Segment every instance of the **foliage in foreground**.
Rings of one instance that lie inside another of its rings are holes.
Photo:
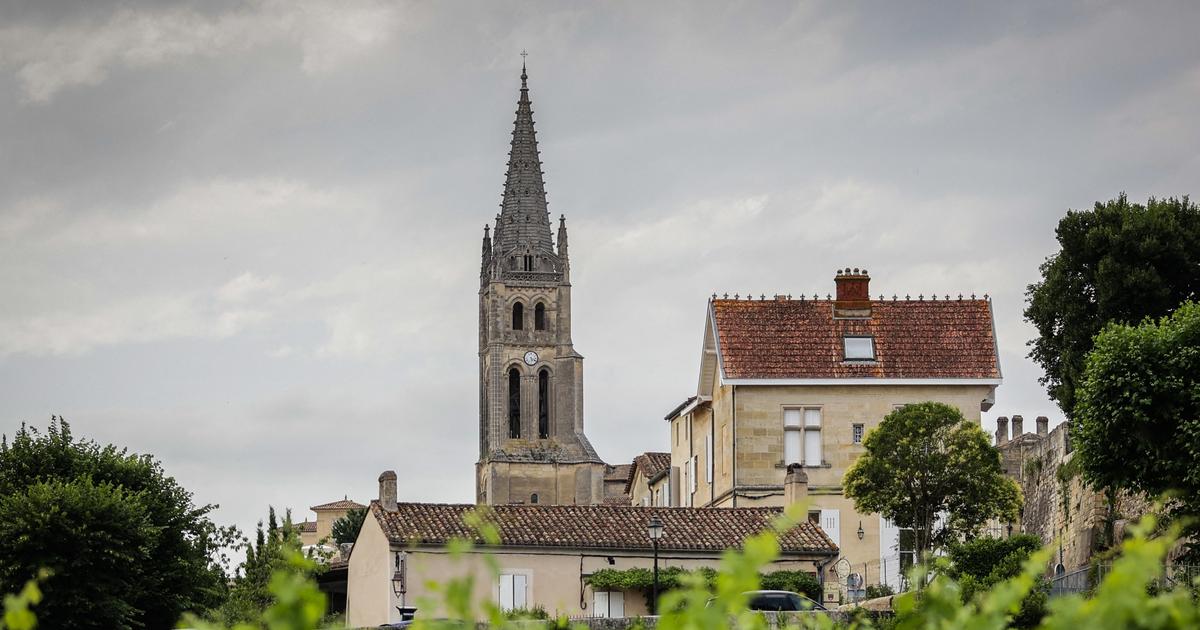
[[[1042,546],[1040,538],[1029,534],[1019,534],[1006,538],[984,537],[965,542],[955,542],[948,546],[946,575],[958,582],[964,602],[969,601],[977,595],[1019,575],[1026,560],[1038,551]],[[1031,628],[1036,626],[1044,616],[1049,584],[1045,577],[1039,577],[1034,587],[1021,603],[1020,609],[1013,619],[1012,626],[1018,628]]]
[[[50,573],[40,586],[45,596],[37,611],[44,627],[85,628],[171,628],[185,611],[205,610],[221,601],[225,587],[225,551],[237,537],[234,528],[218,528],[207,516],[215,506],[194,506],[191,494],[175,482],[150,455],[136,455],[112,446],[74,438],[66,421],[53,417],[45,433],[24,426],[0,445],[0,551],[0,592],[14,592],[46,568]]]
[[[1146,588],[1160,575],[1166,554],[1178,536],[1179,528],[1173,525],[1163,537],[1149,538],[1157,523],[1152,515],[1132,529],[1132,536],[1092,598],[1072,594],[1049,601],[1048,612],[1037,627],[1045,630],[1116,629],[1177,630],[1200,627],[1200,605],[1186,587],[1163,593]],[[1022,603],[1038,583],[1052,554],[1049,548],[1030,555],[1016,575],[964,599],[964,585],[952,577],[944,557],[933,568],[935,576],[923,591],[903,593],[893,599],[897,616],[878,625],[862,614],[839,626],[823,613],[800,614],[787,618],[787,628],[871,630],[884,627],[902,630],[948,629],[1001,630],[1010,626]],[[765,615],[747,610],[745,592],[759,588],[759,569],[779,557],[778,535],[768,531],[747,539],[741,551],[727,551],[722,557],[720,569],[711,587],[700,573],[685,574],[682,587],[661,597],[661,630],[767,630]],[[268,586],[274,602],[251,624],[238,624],[233,630],[315,630],[320,627],[326,603],[324,596],[306,575],[313,570],[312,562],[292,553],[286,566],[275,571]],[[441,601],[421,604],[427,610],[445,611],[446,619],[418,617],[413,630],[458,630],[474,626],[475,619],[485,619],[492,627],[507,630],[530,629],[528,616],[504,613],[491,598],[472,601],[476,577],[495,579],[499,573],[498,563],[488,558],[489,576],[475,576],[472,572],[434,587]],[[19,597],[8,596],[5,601],[7,627],[13,630],[32,630],[27,606],[37,600],[36,585]],[[497,539],[495,528],[478,515],[471,517],[485,542]],[[778,531],[793,526],[804,511],[794,510],[774,524]],[[182,623],[200,630],[221,630],[225,627],[188,617]],[[449,550],[459,558],[473,548],[470,542],[454,542]],[[547,622],[551,628],[571,627],[565,619]],[[11,622],[8,612],[19,611],[18,623]]]
[[[977,423],[967,421],[957,408],[938,402],[923,402],[903,406],[887,415],[877,427],[866,435],[864,442],[865,451],[846,472],[843,482],[847,496],[853,499],[858,513],[878,513],[891,520],[899,527],[913,529],[918,562],[935,543],[975,534],[991,518],[1015,519],[1021,500],[1020,491],[1013,480],[1003,474],[999,453]],[[934,530],[939,513],[947,513],[950,517],[941,528]]]
[[[1122,489],[1153,496],[1175,490],[1173,505],[1186,515],[1200,515],[1200,303],[1187,302],[1164,319],[1133,325],[1111,324],[1096,337],[1095,348],[1089,356],[1072,427],[1072,438],[1085,479],[1098,487]]]
[[[1092,210],[1068,211],[1055,230],[1061,249],[1041,265],[1041,281],[1028,286],[1025,318],[1038,329],[1039,337],[1032,341],[1029,356],[1043,368],[1046,390],[1068,416],[1074,420],[1077,389],[1081,383],[1087,354],[1093,347],[1093,339],[1108,322],[1135,324],[1145,318],[1165,316],[1186,299],[1200,295],[1200,207],[1187,198],[1149,199],[1146,204],[1130,203],[1124,195],[1104,203],[1097,202]]]
[[[298,580],[308,578],[318,570],[318,566],[311,562],[298,562],[294,560],[302,555],[300,538],[291,521],[290,511],[286,513],[282,524],[278,523],[274,508],[269,508],[266,530],[262,522],[258,523],[255,540],[245,544],[246,558],[240,566],[229,590],[229,596],[215,612],[214,616],[217,621],[224,624],[246,624],[256,628],[263,610],[269,610],[278,603],[277,584],[280,575],[298,574]]]

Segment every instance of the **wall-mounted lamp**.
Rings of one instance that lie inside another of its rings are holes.
[[[859,540],[863,540],[865,536],[865,532],[862,525],[862,521],[860,520],[858,528],[856,533]]]

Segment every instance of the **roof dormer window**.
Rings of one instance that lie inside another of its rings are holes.
[[[875,361],[875,350],[872,336],[843,336],[844,352],[844,361]]]

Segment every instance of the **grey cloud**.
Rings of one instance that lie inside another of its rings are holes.
[[[711,292],[825,294],[837,267],[870,268],[876,295],[987,293],[993,297],[1006,381],[984,426],[997,414],[1062,417],[1044,396],[1023,344],[1034,332],[1020,319],[1024,289],[1054,246],[1053,227],[1063,212],[1127,191],[1132,198],[1196,192],[1200,47],[1190,31],[1200,12],[1187,2],[1131,9],[1116,3],[995,3],[959,12],[938,4],[865,8],[836,3],[657,4],[261,2],[16,2],[0,13],[0,431],[63,412],[81,433],[157,454],[202,501],[222,503],[220,518],[249,527],[270,504],[302,508],[335,497],[369,498],[379,470],[396,468],[408,499],[471,501],[477,415],[477,278],[481,229],[497,211],[524,47],[553,214],[566,213],[572,242],[576,347],[587,357],[585,399],[589,434],[603,456],[616,463],[666,443],[661,415],[694,390],[705,301]]]

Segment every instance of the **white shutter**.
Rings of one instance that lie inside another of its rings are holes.
[[[513,607],[516,609],[523,609],[527,608],[527,576],[518,574],[513,576]]]
[[[889,520],[880,516],[880,547],[879,551],[880,559],[880,583],[889,585],[898,591],[900,586],[899,547],[899,529]]]
[[[595,591],[593,599],[593,609],[592,614],[594,617],[605,618],[609,617],[609,593],[605,591]]]
[[[707,433],[705,436],[706,446],[705,444],[706,466],[706,480],[710,485],[713,481],[714,472],[713,451],[713,442],[711,433]]]
[[[697,490],[697,470],[698,456],[693,456],[690,461],[690,492],[695,493]]]
[[[500,608],[503,610],[513,610],[513,575],[505,574],[501,574],[500,579],[498,597]]]
[[[609,593],[609,616],[619,618],[625,617],[623,596],[623,592],[617,591]]]
[[[835,509],[831,510],[827,509],[821,509],[820,522],[821,527],[833,542],[840,547],[840,511]]]
[[[802,444],[803,434],[801,414],[801,409],[785,409],[784,414],[784,464],[801,463],[802,459]]]

